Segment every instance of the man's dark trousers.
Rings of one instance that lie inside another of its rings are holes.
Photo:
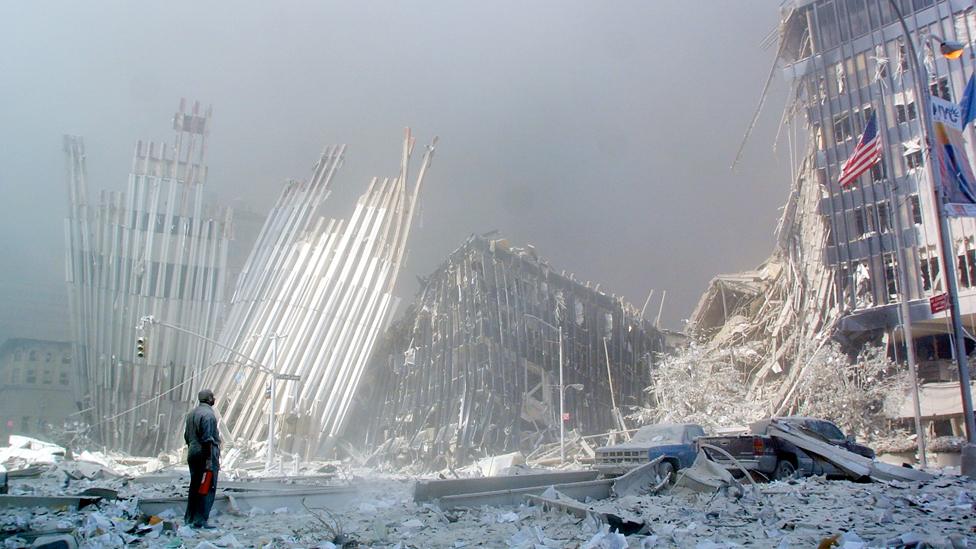
[[[202,456],[193,456],[188,459],[190,474],[190,481],[187,505],[185,516],[185,524],[193,526],[199,526],[207,523],[215,497],[217,483],[218,471],[213,471],[213,477],[209,491],[205,494],[200,494],[199,491],[206,468],[206,458]]]

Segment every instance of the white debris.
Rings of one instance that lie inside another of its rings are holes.
[[[604,525],[599,532],[598,532],[583,545],[581,549],[627,549],[629,545],[625,536],[619,533],[610,533],[608,525]]]

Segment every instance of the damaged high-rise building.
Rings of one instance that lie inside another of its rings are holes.
[[[641,318],[639,311],[622,300],[554,270],[529,247],[516,249],[503,240],[472,236],[426,279],[414,304],[393,324],[371,360],[370,373],[359,395],[366,445],[388,462],[419,462],[430,468],[460,465],[485,456],[519,450],[528,452],[544,442],[558,441],[561,419],[567,428],[590,434],[625,429],[624,411],[641,402],[641,392],[650,382],[651,369],[665,345],[664,335]],[[560,417],[560,391],[564,394],[566,416]]]
[[[205,153],[211,113],[195,103],[189,111],[184,101],[173,119],[174,143],[137,143],[125,192],[102,191],[94,202],[88,197],[85,148],[81,137],[65,137],[70,212],[65,226],[67,277],[76,370],[78,377],[78,399],[95,437],[104,445],[138,455],[150,455],[176,444],[175,433],[198,387],[188,382],[201,370],[211,350],[206,340],[181,333],[160,331],[149,334],[136,329],[141,316],[152,314],[208,338],[216,334],[223,295],[227,250],[231,227],[231,210],[207,206],[202,199],[207,175]],[[138,350],[137,337],[146,337]]]
[[[951,360],[947,311],[934,312],[928,300],[947,291],[941,260],[940,233],[928,154],[924,149],[920,93],[930,94],[935,102],[958,103],[976,66],[971,55],[948,59],[939,53],[941,41],[971,44],[976,36],[976,14],[972,3],[955,0],[896,0],[897,12],[890,1],[840,0],[793,0],[782,4],[777,60],[770,81],[779,67],[792,87],[782,120],[795,178],[779,227],[776,251],[758,270],[716,277],[689,320],[689,332],[705,342],[712,353],[737,351],[735,362],[749,377],[749,397],[767,401],[769,413],[786,413],[799,409],[805,372],[831,338],[856,348],[863,342],[887,342],[894,358],[905,359],[899,305],[902,299],[908,300],[925,410],[927,388],[938,388],[933,393],[952,395],[944,386],[955,384],[953,402],[927,403],[956,417],[952,426],[941,416],[935,429],[942,434],[961,433],[958,379]],[[949,221],[963,323],[972,333],[976,327],[976,221],[959,216]],[[850,185],[840,186],[841,171],[873,117],[881,139],[881,160]],[[904,30],[897,18],[900,10],[929,80],[917,83]],[[966,149],[972,159],[972,131]],[[899,269],[905,274],[906,284],[899,282]]]
[[[400,157],[400,173],[395,177],[372,179],[348,220],[325,219],[320,210],[331,192],[333,180],[344,159],[345,145],[325,148],[307,181],[288,181],[272,209],[239,276],[219,342],[204,373],[204,385],[214,388],[228,441],[267,441],[284,452],[306,458],[329,452],[345,428],[348,411],[374,343],[386,325],[396,302],[392,292],[403,260],[420,189],[432,159],[434,144],[427,146],[412,184],[409,163],[415,143],[408,129]]]

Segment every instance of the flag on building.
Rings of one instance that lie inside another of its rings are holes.
[[[963,130],[976,116],[976,72],[969,80],[965,89],[960,105],[962,112],[961,126]]]
[[[976,217],[976,176],[973,172],[965,147],[961,123],[964,119],[962,106],[933,96],[931,100],[932,109],[933,155],[946,200],[945,211],[948,216],[959,216]]]
[[[843,187],[853,183],[861,175],[881,160],[882,143],[877,124],[877,113],[872,112],[862,135],[848,160],[843,164],[838,183]]]

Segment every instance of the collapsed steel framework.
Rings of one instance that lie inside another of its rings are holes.
[[[565,391],[567,427],[587,434],[625,428],[621,409],[639,404],[658,353],[664,351],[665,336],[640,318],[640,312],[622,300],[554,271],[529,248],[510,248],[506,242],[473,235],[427,278],[414,305],[390,330],[371,362],[369,382],[363,386],[359,405],[368,422],[367,445],[389,461],[422,463],[431,468],[459,465],[478,458],[507,451],[534,449],[539,443],[556,440],[559,432],[559,390]],[[565,383],[559,385],[561,335]]]
[[[276,445],[284,451],[307,457],[325,453],[344,428],[346,415],[375,339],[385,327],[395,302],[392,292],[403,257],[419,193],[434,151],[433,142],[426,150],[412,188],[408,183],[410,157],[415,143],[407,129],[398,177],[372,180],[348,221],[321,218],[318,210],[328,196],[345,151],[345,146],[326,147],[316,164],[310,181],[288,181],[267,220],[238,280],[230,306],[229,316],[218,338],[221,344],[274,369],[278,375],[296,376],[297,380],[271,384],[272,375],[249,366],[221,348],[215,349],[205,382],[222,398],[217,404],[231,439],[256,441],[268,437],[270,408],[281,428]]]
[[[184,382],[198,374],[210,352],[207,341],[176,333],[156,333],[147,339],[142,358],[136,353],[137,324],[140,317],[152,313],[208,337],[215,335],[223,290],[232,210],[211,208],[203,203],[203,188],[208,172],[204,163],[211,110],[202,111],[196,102],[188,113],[185,100],[172,120],[176,136],[174,145],[137,142],[126,192],[101,192],[96,204],[89,204],[84,143],[81,137],[64,136],[70,212],[65,224],[67,278],[74,344],[74,353],[80,379],[79,403],[89,414],[95,437],[110,447],[139,455],[148,455],[173,446],[171,438],[186,412],[194,387]]]

